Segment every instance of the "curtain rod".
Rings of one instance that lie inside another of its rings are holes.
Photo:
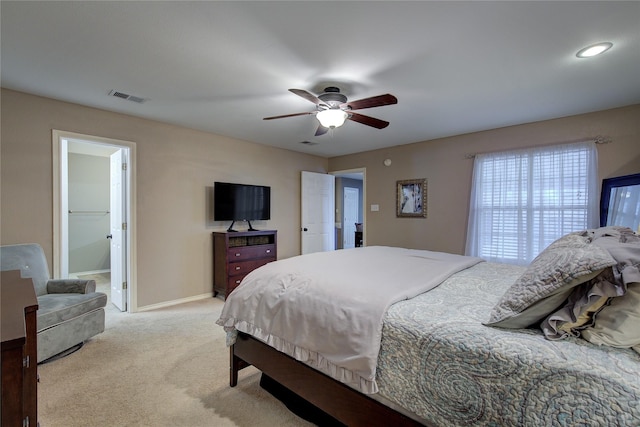
[[[557,143],[547,144],[539,146],[533,146],[520,148],[512,150],[503,150],[490,152],[467,154],[465,156],[466,159],[473,159],[479,154],[488,154],[503,151],[513,151],[522,150],[547,146],[556,145],[560,145],[567,144],[585,142],[593,142],[598,145],[608,144],[614,142],[610,138],[602,136],[598,136],[588,139],[583,139],[576,141],[572,141],[561,143]]]

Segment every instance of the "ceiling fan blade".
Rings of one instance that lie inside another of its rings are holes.
[[[318,127],[315,133],[315,136],[320,136],[326,134],[329,130],[329,128],[327,128],[321,125],[318,125]]]
[[[317,97],[311,93],[305,90],[299,89],[289,89],[289,91],[313,103],[317,105],[327,105],[327,104]]]
[[[390,94],[385,94],[376,96],[362,99],[345,103],[341,105],[341,108],[344,104],[354,110],[370,108],[387,105],[397,104],[398,101],[396,97]]]
[[[313,111],[315,112],[307,112],[295,113],[291,114],[283,115],[268,117],[263,118],[263,120],[268,120],[284,118],[291,117],[314,114],[317,112]]]
[[[348,119],[355,121],[359,123],[380,129],[386,128],[389,124],[389,122],[385,121],[372,117],[360,114],[353,112],[349,112],[349,116]]]

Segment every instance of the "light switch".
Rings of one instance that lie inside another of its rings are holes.
[[[379,211],[379,205],[377,204],[372,204],[371,206],[371,210],[372,212],[376,212]]]

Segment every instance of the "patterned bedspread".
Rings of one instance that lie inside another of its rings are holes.
[[[521,267],[489,263],[481,263],[451,277],[435,289],[410,300],[397,303],[389,309],[384,320],[383,335],[378,362],[377,380],[381,395],[430,423],[443,426],[640,426],[640,355],[633,351],[595,346],[577,337],[557,342],[546,340],[540,330],[508,330],[483,326],[492,308],[506,290],[525,269]]]

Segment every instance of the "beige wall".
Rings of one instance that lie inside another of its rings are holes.
[[[134,142],[137,150],[137,299],[139,307],[206,294],[212,290],[211,231],[225,230],[228,224],[210,222],[207,212],[209,189],[216,180],[268,185],[272,187],[272,221],[256,222],[254,226],[278,230],[278,258],[289,257],[300,253],[300,170],[327,172],[328,160],[323,158],[265,146],[152,121],[2,89],[1,110],[1,202],[0,243],[5,244],[33,242],[43,245],[51,269],[53,245],[52,129]]]
[[[1,181],[0,240],[2,244],[36,242],[44,247],[51,268],[53,244],[52,203],[52,129],[135,142],[137,151],[137,205],[138,307],[206,294],[211,291],[211,231],[224,230],[227,225],[211,222],[207,213],[209,190],[215,180],[272,185],[272,221],[253,225],[278,230],[279,258],[289,257],[300,253],[300,170],[320,172],[367,168],[366,240],[368,245],[391,245],[463,253],[473,161],[464,157],[469,154],[574,141],[601,135],[611,139],[613,143],[599,146],[599,179],[640,172],[640,105],[464,135],[329,159],[273,148],[202,132],[3,89],[1,103]],[[396,180],[428,178],[428,215],[427,219],[395,218]],[[370,212],[370,204],[379,204],[380,212]],[[382,165],[385,158],[393,160],[390,168]]]
[[[492,130],[334,158],[329,160],[330,171],[345,170],[355,168],[366,168],[367,183],[365,231],[366,245],[386,245],[435,250],[456,253],[464,253],[473,160],[466,158],[467,154],[490,152],[590,139],[597,136],[602,136],[612,139],[610,144],[598,145],[599,169],[599,179],[635,173],[640,173],[640,105]],[[396,218],[396,180],[428,178],[428,215],[427,219],[411,218]],[[379,204],[379,212],[370,212],[370,204]],[[382,162],[388,158],[392,160],[391,166],[385,167]]]

